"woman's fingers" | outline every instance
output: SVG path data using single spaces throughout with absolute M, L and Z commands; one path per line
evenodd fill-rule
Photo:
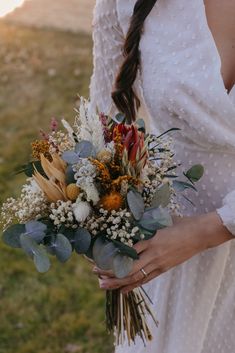
M 125 286 L 121 289 L 122 294 L 126 294 L 136 288 L 141 286 L 146 283 L 147 283 L 161 274 L 162 272 L 158 271 L 160 270 L 157 270 L 153 271 L 145 278 L 141 281 L 139 281 L 133 284 Z
M 109 278 L 103 279 L 100 283 L 101 288 L 106 290 L 111 289 L 116 289 L 122 287 L 133 285 L 140 282 L 143 283 L 143 282 L 150 272 L 151 273 L 154 269 L 154 264 L 148 264 L 150 265 L 146 265 L 143 271 L 140 270 L 134 273 L 133 274 L 122 279 L 114 278 Z
M 98 275 L 98 277 L 100 277 L 104 276 L 112 278 L 116 276 L 114 274 L 111 270 L 105 271 L 100 269 L 96 266 L 95 266 L 92 271 L 93 271 L 94 274 Z
M 139 254 L 146 250 L 148 248 L 149 244 L 148 245 L 149 241 L 150 240 L 145 240 L 147 241 L 140 241 L 133 246 L 133 247 L 137 252 Z

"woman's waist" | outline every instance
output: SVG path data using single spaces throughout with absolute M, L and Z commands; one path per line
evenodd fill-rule
M 195 207 L 191 206 L 181 198 L 181 202 L 187 209 L 191 213 L 204 213 L 209 212 L 221 207 L 223 199 L 228 193 L 235 189 L 235 157 L 233 153 L 218 151 L 199 150 L 187 148 L 178 143 L 176 143 L 174 147 L 176 162 L 180 164 L 177 174 L 185 179 L 183 172 L 187 171 L 192 165 L 198 164 L 202 164 L 204 168 L 204 174 L 200 181 L 196 184 L 197 192 L 189 191 L 186 192 L 186 196 L 194 203 Z

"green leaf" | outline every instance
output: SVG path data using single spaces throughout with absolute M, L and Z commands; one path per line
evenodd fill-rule
M 58 260 L 63 263 L 67 261 L 70 257 L 72 253 L 72 247 L 70 241 L 62 234 L 57 234 L 56 239 L 53 245 L 54 246 L 55 254 Z
M 25 234 L 22 234 L 20 237 L 21 246 L 24 251 L 28 255 L 32 258 L 37 269 L 40 273 L 43 273 L 48 271 L 50 267 L 50 261 L 45 250 L 45 249 L 38 245 L 36 241 Z
M 82 228 L 78 228 L 75 233 L 74 238 L 74 245 L 75 251 L 79 254 L 85 254 L 89 249 L 91 242 L 91 234 L 87 230 Z
M 119 113 L 114 116 L 116 117 L 112 117 L 112 119 L 115 123 L 120 124 L 125 122 L 125 115 L 121 113 Z
M 31 238 L 27 235 L 25 234 L 21 234 L 20 239 L 20 243 L 22 248 L 28 256 L 29 255 L 32 259 L 34 255 L 39 247 L 39 246 L 35 240 Z
M 198 182 L 202 177 L 204 173 L 204 168 L 201 164 L 198 164 L 193 166 L 185 173 L 185 175 L 191 182 Z
M 15 248 L 21 248 L 20 237 L 21 234 L 25 233 L 25 225 L 21 224 L 17 224 L 10 226 L 3 234 L 3 241 L 9 246 Z
M 138 226 L 140 230 L 142 234 L 143 233 L 145 237 L 144 240 L 146 240 L 150 239 L 156 234 L 156 230 L 154 229 L 153 231 L 143 228 L 139 225 Z M 139 242 L 141 239 L 138 239 Z
M 191 184 L 187 182 L 176 180 L 174 180 L 173 183 L 173 187 L 176 191 L 181 192 L 182 192 L 187 189 L 191 189 L 195 191 L 197 191 L 197 189 Z
M 68 165 L 67 169 L 66 170 L 65 177 L 66 175 L 66 184 L 68 185 L 72 183 L 76 183 L 76 181 L 74 177 L 75 173 L 73 170 L 72 165 Z
M 172 225 L 172 219 L 170 214 L 168 210 L 164 208 L 160 207 L 156 208 L 151 208 L 145 211 L 144 215 L 143 216 L 139 222 L 139 225 L 145 229 L 149 230 L 150 231 L 156 231 L 159 229 L 161 229 Z
M 50 260 L 46 252 L 43 248 L 39 246 L 34 254 L 33 261 L 34 259 L 34 263 L 38 271 L 38 272 L 43 273 L 47 272 L 50 268 L 51 264 L 50 265 Z
M 170 133 L 171 132 L 179 131 L 182 129 L 178 128 L 172 128 L 168 130 L 156 137 L 159 138 L 160 138 Z
M 136 220 L 140 220 L 144 212 L 145 204 L 144 206 L 144 201 L 141 195 L 141 194 L 136 191 L 132 190 L 130 190 L 127 195 L 127 199 L 128 205 L 133 216 Z
M 133 268 L 133 266 L 134 260 L 131 258 L 130 257 L 119 254 L 118 254 L 114 257 L 113 264 L 113 269 L 114 273 L 117 278 L 121 279 L 129 275 Z
M 47 226 L 43 223 L 38 221 L 30 221 L 25 224 L 25 233 L 32 238 L 38 243 L 39 243 L 43 240 L 46 235 Z
M 112 240 L 112 241 L 118 249 L 118 252 L 123 255 L 126 255 L 130 257 L 135 260 L 138 260 L 139 258 L 138 254 L 135 249 L 125 244 L 115 240 Z
M 138 128 L 138 130 L 143 132 L 144 134 L 146 130 L 145 124 L 145 121 L 142 119 L 138 119 L 136 122 L 136 124 Z
M 23 172 L 28 177 L 32 177 L 35 171 L 35 167 L 39 173 L 45 177 L 46 176 L 42 167 L 40 161 L 32 161 L 27 164 L 22 166 L 22 169 L 21 169 L 15 173 L 18 174 L 19 174 Z
M 93 248 L 93 258 L 98 267 L 103 270 L 111 270 L 113 267 L 113 263 L 114 257 L 118 252 L 118 250 L 116 246 L 111 242 L 107 240 L 103 237 L 99 237 L 95 242 Z
M 83 140 L 76 144 L 75 148 L 75 152 L 80 158 L 84 158 L 93 157 L 95 156 L 95 148 L 93 144 L 89 141 L 85 140 Z
M 171 197 L 171 193 L 169 184 L 168 183 L 163 185 L 156 191 L 152 200 L 151 206 L 153 207 L 157 207 L 162 206 L 163 208 L 167 206 L 169 204 Z

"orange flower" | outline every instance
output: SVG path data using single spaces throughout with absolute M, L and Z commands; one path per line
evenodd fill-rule
M 111 192 L 110 194 L 106 195 L 100 199 L 100 204 L 105 210 L 110 211 L 114 210 L 118 210 L 122 207 L 123 203 L 123 199 L 120 193 L 116 192 Z

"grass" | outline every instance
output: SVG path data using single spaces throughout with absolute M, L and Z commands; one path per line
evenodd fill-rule
M 14 172 L 30 158 L 30 142 L 37 137 L 40 128 L 46 129 L 51 117 L 64 117 L 72 122 L 74 115 L 73 107 L 77 104 L 77 93 L 87 96 L 90 75 L 92 69 L 91 38 L 83 34 L 76 35 L 69 33 L 50 30 L 36 30 L 0 23 L 0 138 L 0 201 L 11 195 L 18 195 L 24 176 L 14 176 Z M 52 271 L 44 275 L 37 274 L 32 264 L 20 251 L 10 249 L 0 242 L 0 346 L 0 353 L 112 353 L 112 338 L 106 334 L 104 322 L 104 295 L 98 288 L 96 279 L 91 274 L 89 265 L 81 258 L 74 256 L 65 266 L 53 261 Z

